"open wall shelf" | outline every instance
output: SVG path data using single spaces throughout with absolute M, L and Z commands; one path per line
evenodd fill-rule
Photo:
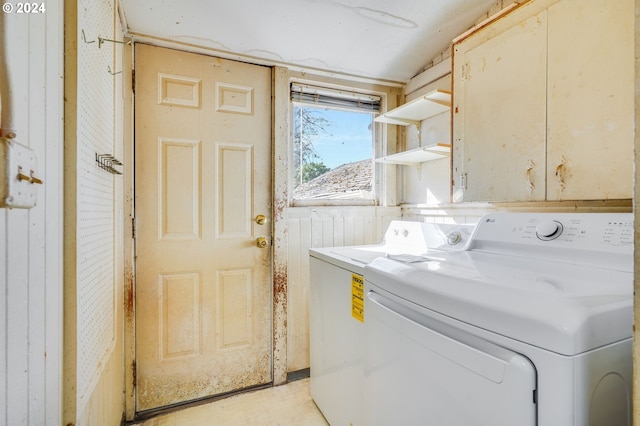
M 437 89 L 387 112 L 375 118 L 375 122 L 407 126 L 413 124 L 419 126 L 421 121 L 428 118 L 444 112 L 450 109 L 451 105 L 451 93 L 447 91 Z
M 376 159 L 377 162 L 393 164 L 412 165 L 417 165 L 421 163 L 450 156 L 450 151 L 451 145 L 447 144 L 439 143 L 434 145 L 423 147 L 421 147 L 398 153 Z

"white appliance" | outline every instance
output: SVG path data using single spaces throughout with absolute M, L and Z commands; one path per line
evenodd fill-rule
M 379 257 L 400 259 L 407 262 L 424 260 L 426 256 L 445 251 L 462 249 L 468 241 L 473 228 L 469 225 L 431 224 L 403 221 L 391 221 L 382 244 L 310 249 L 310 355 L 311 395 L 325 417 L 332 426 L 349 425 L 364 425 L 364 327 L 362 311 L 364 294 L 364 268 L 366 264 Z
M 407 264 L 384 258 L 377 258 L 365 268 L 366 368 L 365 382 L 367 411 L 365 422 L 371 425 L 449 425 L 524 426 L 631 425 L 633 249 L 633 220 L 631 214 L 541 214 L 507 213 L 488 215 L 479 222 L 465 252 L 439 253 L 420 263 Z

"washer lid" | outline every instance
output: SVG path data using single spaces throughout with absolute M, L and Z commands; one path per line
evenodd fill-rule
M 522 257 L 467 251 L 463 252 L 437 253 L 424 262 L 408 264 L 384 258 L 377 258 L 365 268 L 365 279 L 371 284 L 416 304 L 472 325 L 563 355 L 573 355 L 631 337 L 633 320 L 632 304 L 633 273 L 555 262 L 533 260 Z
M 339 247 L 317 248 L 308 249 L 310 257 L 316 258 L 359 274 L 364 274 L 364 266 L 378 257 L 385 257 L 387 253 L 386 245 L 380 245 L 357 246 Z
M 408 262 L 423 261 L 430 251 L 451 251 L 460 250 L 465 248 L 474 229 L 472 225 L 426 223 L 394 220 L 390 222 L 383 241 L 379 244 L 318 248 L 309 249 L 310 256 L 314 257 L 355 272 L 362 273 L 364 266 L 378 257 L 387 257 Z

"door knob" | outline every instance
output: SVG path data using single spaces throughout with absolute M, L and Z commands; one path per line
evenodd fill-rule
M 261 214 L 256 216 L 255 220 L 258 225 L 264 225 L 266 222 L 266 216 Z
M 257 247 L 262 248 L 266 248 L 268 245 L 267 239 L 263 237 L 259 237 L 256 239 L 256 243 Z

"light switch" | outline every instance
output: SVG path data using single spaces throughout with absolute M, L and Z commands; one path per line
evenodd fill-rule
M 31 149 L 19 143 L 12 139 L 0 137 L 0 176 L 0 207 L 17 208 L 33 208 L 36 204 L 37 192 L 36 194 L 37 185 L 44 183 L 38 176 L 35 152 Z

